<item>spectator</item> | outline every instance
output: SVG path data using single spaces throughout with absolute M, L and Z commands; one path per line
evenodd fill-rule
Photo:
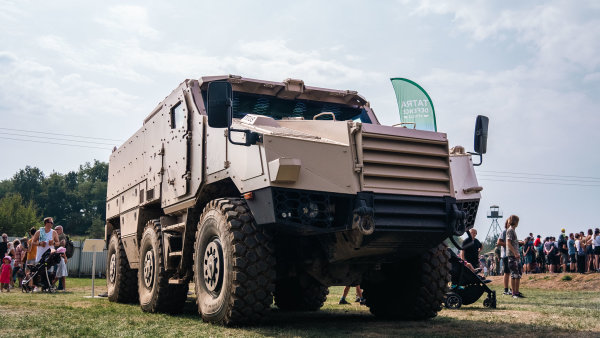
M 593 238 L 593 233 L 592 229 L 588 229 L 588 234 L 585 240 L 586 265 L 586 272 L 590 272 L 594 269 L 592 267 L 593 259 L 593 250 L 592 246 Z
M 558 245 L 560 256 L 560 263 L 562 267 L 562 272 L 566 272 L 567 270 L 568 257 L 567 238 L 565 233 L 565 229 L 563 228 L 558 241 Z
M 8 242 L 8 248 L 7 253 L 6 255 L 10 257 L 11 261 L 10 263 L 11 269 L 11 273 L 10 277 L 11 281 L 9 284 L 9 288 L 13 288 L 14 286 L 12 282 L 12 276 L 13 278 L 12 272 L 14 271 L 14 267 L 15 259 L 14 261 L 15 253 L 15 249 L 13 243 L 14 242 Z
M 58 236 L 58 243 L 55 244 L 55 249 L 57 249 L 60 247 L 65 247 L 66 245 L 66 235 L 63 231 L 63 229 L 62 225 L 57 225 L 55 228 L 55 230 Z
M 555 270 L 554 260 L 555 254 L 555 248 L 551 238 L 550 236 L 544 244 L 544 253 L 547 259 L 547 263 L 549 267 L 549 271 L 554 274 Z
M 13 285 L 16 280 L 20 280 L 18 286 L 20 286 L 22 281 L 23 275 L 23 262 L 26 254 L 25 250 L 21 244 L 21 243 L 18 239 L 13 242 L 13 245 L 15 248 L 14 264 L 12 281 Z
M 462 244 L 463 249 L 461 252 L 461 258 L 469 263 L 476 269 L 480 267 L 480 263 L 479 259 L 481 248 L 482 250 L 482 245 L 478 239 L 476 239 L 477 231 L 474 229 L 470 229 L 469 232 L 471 236 L 464 240 Z
M 535 255 L 535 252 L 533 237 L 527 237 L 524 242 L 524 247 L 523 245 L 524 251 L 525 265 L 525 273 L 533 273 L 533 267 Z
M 0 243 L 0 253 L 1 257 L 4 257 L 6 254 L 8 250 L 8 237 L 6 233 L 3 233 L 2 236 L 2 240 Z
M 594 248 L 595 264 L 595 270 L 600 273 L 600 229 L 596 227 L 595 232 L 595 236 L 593 242 L 595 246 Z
M 365 300 L 362 295 L 362 290 L 360 287 L 360 285 L 356 285 L 356 302 L 358 302 L 362 305 L 366 304 L 365 303 Z M 352 286 L 346 286 L 343 292 L 343 294 L 339 302 L 340 305 L 350 304 L 346 300 L 346 298 L 348 294 L 351 287 Z
M 555 267 L 554 269 L 556 273 L 560 273 L 561 265 L 560 258 L 561 260 L 561 255 L 558 240 L 557 242 L 556 237 L 552 237 L 552 242 L 554 246 L 555 250 L 554 251 L 554 263 Z
M 9 289 L 10 283 L 12 270 L 11 265 L 11 258 L 8 256 L 4 256 L 0 274 L 0 292 L 5 289 L 9 292 L 10 292 L 10 287 Z
M 580 233 L 575 235 L 575 244 L 577 252 L 577 269 L 580 274 L 583 274 L 585 271 L 585 254 L 584 243 L 582 243 L 582 238 L 585 238 L 582 234 L 583 232 Z
M 53 284 L 58 280 L 62 280 L 62 288 L 59 289 L 63 291 L 64 293 L 66 290 L 65 280 L 68 275 L 67 264 L 66 250 L 64 247 L 60 247 L 55 251 L 61 255 L 61 260 L 56 270 L 55 279 L 53 282 Z
M 509 224 L 507 219 L 505 222 L 505 229 L 500 236 L 497 241 L 497 246 L 500 246 L 501 250 L 501 262 L 503 267 L 502 269 L 504 274 L 503 278 L 504 286 L 504 290 L 503 295 L 512 295 L 512 289 L 510 293 L 508 288 L 510 272 L 508 265 L 508 258 L 506 254 L 506 235 Z
M 26 271 L 25 269 L 26 276 L 28 276 L 30 272 L 28 266 L 31 265 L 35 265 L 36 261 L 37 250 L 37 246 L 33 245 L 33 237 L 36 232 L 36 230 L 33 226 L 30 230 L 30 233 L 31 239 L 28 240 L 26 259 Z M 31 279 L 28 286 L 33 287 L 33 282 Z
M 38 246 L 36 256 L 36 262 L 39 262 L 40 258 L 46 251 L 50 250 L 53 245 L 58 242 L 58 236 L 56 232 L 51 228 L 54 224 L 52 217 L 45 217 L 44 220 L 44 227 L 37 231 L 33 237 L 33 245 Z
M 520 281 L 522 274 L 520 264 L 519 244 L 516 232 L 516 228 L 519 222 L 519 218 L 515 215 L 512 215 L 507 219 L 509 226 L 506 233 L 506 248 L 508 259 L 511 280 L 512 294 L 513 298 L 525 298 L 523 294 L 519 292 Z
M 536 261 L 538 268 L 539 272 L 546 272 L 546 267 L 543 248 L 543 244 L 541 240 L 541 237 L 542 236 L 538 235 L 534 244 L 536 248 Z M 538 243 L 537 245 L 535 244 Z
M 567 241 L 569 260 L 570 264 L 569 268 L 570 272 L 575 272 L 576 268 L 576 259 L 577 251 L 575 245 L 575 241 L 574 234 L 570 232 L 568 243 Z
M 59 241 L 55 247 L 57 249 L 60 247 L 66 248 L 66 235 L 63 231 L 63 227 L 60 225 L 55 226 L 55 230 L 58 236 Z M 64 288 L 63 282 L 66 278 L 61 278 L 57 280 L 59 282 L 57 290 L 63 290 Z M 59 264 L 55 265 L 54 269 L 57 270 L 61 264 L 60 262 Z
M 541 235 L 537 235 L 537 236 L 534 242 L 534 247 L 536 247 L 536 248 L 542 245 L 541 239 Z

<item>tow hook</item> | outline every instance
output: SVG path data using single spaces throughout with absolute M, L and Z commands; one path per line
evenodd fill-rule
M 374 216 L 374 208 L 366 206 L 365 200 L 359 200 L 360 206 L 353 210 L 353 218 L 352 229 L 356 229 L 360 231 L 364 235 L 372 235 L 375 229 Z
M 466 229 L 465 221 L 466 213 L 458 209 L 457 204 L 452 204 L 451 217 L 451 222 L 449 222 L 449 227 L 451 227 L 450 231 L 453 235 L 457 236 L 461 236 L 465 233 Z

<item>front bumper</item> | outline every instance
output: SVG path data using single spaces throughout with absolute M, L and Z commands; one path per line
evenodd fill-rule
M 254 198 L 247 201 L 257 223 L 274 226 L 276 230 L 301 235 L 310 235 L 351 230 L 357 210 L 367 210 L 371 215 L 375 230 L 365 237 L 365 241 L 376 240 L 385 234 L 395 233 L 410 237 L 429 234 L 437 238 L 443 238 L 464 232 L 465 213 L 458 209 L 455 198 L 447 196 L 441 197 L 398 195 L 363 192 L 353 195 L 269 187 L 254 191 Z

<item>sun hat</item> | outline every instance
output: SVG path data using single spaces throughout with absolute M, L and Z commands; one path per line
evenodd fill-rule
M 5 260 L 6 258 L 9 262 L 10 263 L 12 259 L 11 258 L 10 256 L 6 256 L 2 259 Z
M 62 247 L 60 247 L 55 251 L 60 254 L 66 253 L 66 248 Z

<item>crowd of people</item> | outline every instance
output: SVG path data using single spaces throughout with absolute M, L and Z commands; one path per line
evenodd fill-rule
M 512 215 L 505 221 L 505 229 L 498 238 L 494 252 L 482 253 L 482 245 L 476 237 L 477 233 L 476 229 L 471 229 L 469 238 L 464 240 L 461 258 L 472 267 L 474 272 L 481 273 L 485 276 L 504 275 L 504 294 L 520 298 L 525 297 L 519 291 L 519 281 L 522 274 L 545 273 L 587 273 L 600 272 L 600 229 L 568 233 L 563 227 L 558 237 L 550 236 L 544 238 L 540 235 L 535 236 L 531 233 L 521 241 L 517 239 L 515 229 L 519 221 L 518 216 Z
M 17 281 L 19 288 L 31 272 L 29 266 L 37 264 L 45 252 L 49 250 L 60 250 L 61 254 L 61 261 L 56 265 L 51 268 L 51 272 L 54 277 L 52 284 L 58 283 L 58 290 L 66 291 L 65 280 L 68 275 L 67 262 L 67 258 L 64 247 L 66 246 L 67 238 L 62 226 L 58 225 L 54 228 L 54 221 L 50 216 L 44 219 L 44 226 L 39 229 L 31 228 L 29 236 L 21 239 L 16 239 L 12 242 L 8 241 L 8 236 L 4 233 L 0 242 L 0 254 L 3 254 L 2 264 L 0 272 L 0 282 L 1 286 L 0 290 L 10 292 L 10 289 L 14 288 Z M 41 290 L 33 284 L 35 280 L 30 280 L 29 282 L 35 293 Z
M 563 228 L 558 237 L 550 236 L 544 238 L 540 235 L 534 236 L 531 232 L 523 241 L 519 241 L 520 264 L 525 274 L 540 273 L 585 273 L 600 272 L 600 228 L 588 229 L 587 234 L 583 231 L 567 234 Z M 489 275 L 500 275 L 504 272 L 503 259 L 504 255 L 499 244 L 494 253 L 480 255 L 480 261 L 484 266 Z

